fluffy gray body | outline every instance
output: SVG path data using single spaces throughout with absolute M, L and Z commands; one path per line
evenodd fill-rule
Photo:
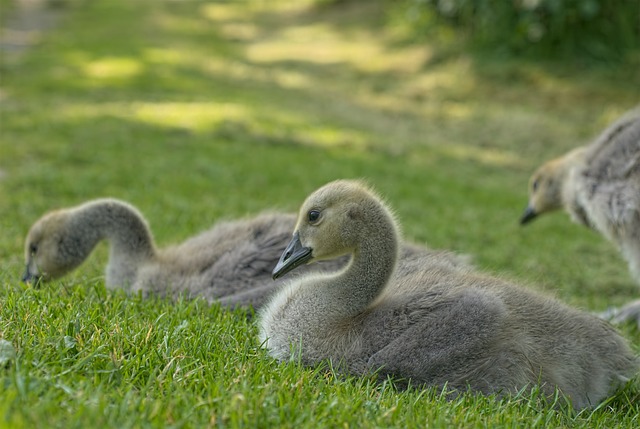
M 578 148 L 559 158 L 549 161 L 538 169 L 532 177 L 530 184 L 530 198 L 528 210 L 532 216 L 564 207 L 574 221 L 596 230 L 618 247 L 627 262 L 632 275 L 640 284 L 640 107 L 625 115 L 606 129 L 591 144 Z M 617 321 L 636 319 L 640 327 L 640 300 L 627 306 L 618 314 Z
M 307 198 L 300 211 L 294 238 L 275 270 L 276 275 L 286 271 L 299 253 L 313 260 L 333 259 L 344 254 L 352 255 L 349 264 L 339 272 L 305 274 L 286 283 L 260 312 L 260 339 L 275 358 L 282 360 L 293 358 L 312 366 L 328 358 L 339 368 L 351 374 L 373 373 L 411 381 L 413 385 L 444 386 L 460 390 L 470 389 L 487 394 L 506 394 L 537 385 L 550 395 L 557 388 L 570 399 L 575 408 L 594 406 L 637 372 L 638 362 L 621 336 L 606 322 L 553 300 L 496 278 L 477 273 L 470 267 L 433 262 L 430 255 L 414 255 L 398 259 L 398 232 L 393 216 L 377 196 L 355 181 L 337 181 L 324 186 Z
M 631 272 L 640 283 L 640 108 L 635 113 L 624 118 L 605 131 L 595 142 L 586 148 L 583 162 L 570 171 L 569 182 L 574 185 L 567 186 L 564 198 L 574 219 L 578 218 L 576 211 L 583 211 L 586 215 L 587 225 L 596 229 L 620 248 L 629 265 Z

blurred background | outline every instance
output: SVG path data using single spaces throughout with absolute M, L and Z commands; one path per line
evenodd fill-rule
M 219 220 L 276 208 L 294 212 L 307 194 L 330 179 L 364 177 L 384 195 L 397 212 L 407 239 L 470 254 L 480 267 L 555 293 L 568 302 L 599 310 L 639 295 L 618 252 L 598 235 L 570 222 L 565 213 L 548 216 L 523 229 L 517 222 L 527 202 L 527 178 L 539 164 L 589 140 L 640 100 L 640 3 L 636 0 L 341 0 L 260 1 L 138 0 L 1 0 L 0 121 L 0 252 L 6 283 L 17 285 L 22 265 L 22 242 L 30 224 L 46 211 L 106 195 L 126 199 L 145 213 L 160 245 L 180 241 Z M 105 246 L 70 281 L 101 276 L 106 258 Z

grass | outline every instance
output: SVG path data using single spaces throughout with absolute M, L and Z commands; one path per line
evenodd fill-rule
M 328 368 L 304 368 L 294 363 L 276 364 L 258 347 L 255 326 L 238 314 L 196 301 L 145 300 L 105 290 L 102 275 L 107 255 L 105 244 L 74 274 L 36 290 L 20 284 L 23 240 L 31 223 L 48 210 L 107 195 L 129 200 L 145 213 L 160 245 L 180 241 L 217 221 L 274 208 L 294 211 L 310 191 L 334 178 L 365 177 L 394 206 L 408 239 L 473 255 L 479 267 L 552 294 L 573 305 L 597 312 L 639 296 L 617 251 L 596 234 L 571 223 L 565 214 L 550 215 L 523 229 L 516 223 L 525 205 L 527 177 L 539 163 L 591 138 L 640 98 L 640 76 L 635 68 L 583 68 L 570 64 L 539 64 L 483 58 L 433 43 L 408 43 L 403 26 L 388 24 L 379 2 L 318 7 L 302 2 L 239 2 L 94 0 L 73 2 L 61 24 L 37 47 L 19 59 L 0 63 L 0 261 L 0 337 L 12 345 L 1 353 L 0 427 L 205 427 L 209 426 L 292 427 L 638 427 L 640 410 L 640 387 L 637 380 L 603 406 L 580 414 L 546 404 L 534 395 L 501 401 L 472 395 L 448 403 L 436 391 L 396 391 L 391 385 L 376 385 L 367 378 L 339 378 Z M 640 332 L 630 325 L 620 328 L 640 352 Z

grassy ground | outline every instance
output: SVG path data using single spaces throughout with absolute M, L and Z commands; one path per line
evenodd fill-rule
M 38 291 L 21 285 L 22 241 L 31 223 L 47 210 L 107 195 L 129 200 L 147 215 L 159 244 L 179 241 L 221 220 L 275 208 L 295 211 L 306 194 L 332 178 L 366 177 L 394 206 L 408 239 L 471 254 L 480 267 L 556 295 L 570 304 L 597 311 L 639 296 L 618 252 L 596 234 L 571 223 L 563 213 L 543 218 L 523 229 L 516 222 L 525 206 L 527 177 L 539 163 L 589 139 L 640 98 L 640 75 L 632 68 L 609 69 L 490 60 L 427 43 L 407 43 L 403 27 L 387 26 L 378 2 L 359 2 L 316 9 L 302 2 L 241 2 L 92 0 L 74 2 L 62 23 L 34 50 L 19 60 L 1 63 L 0 110 L 0 337 L 10 343 L 1 343 L 0 426 L 106 427 L 304 426 L 397 427 L 637 427 L 640 423 L 640 388 L 636 382 L 598 410 L 577 415 L 524 397 L 502 402 L 475 396 L 448 403 L 433 392 L 396 392 L 390 385 L 376 386 L 367 379 L 338 378 L 329 370 L 274 363 L 256 344 L 254 326 L 241 316 L 199 303 L 146 300 L 105 291 L 101 275 L 108 254 L 104 245 L 75 273 Z M 621 329 L 640 352 L 640 331 L 627 325 Z

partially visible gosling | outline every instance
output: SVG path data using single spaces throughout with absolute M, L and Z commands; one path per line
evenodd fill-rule
M 532 175 L 529 185 L 529 203 L 521 219 L 521 224 L 526 224 L 541 214 L 562 208 L 566 210 L 574 221 L 598 231 L 617 246 L 626 260 L 633 277 L 640 283 L 640 108 L 636 108 L 611 125 L 591 144 L 575 149 L 563 156 L 545 163 Z M 636 320 L 640 327 L 640 300 L 627 305 L 618 311 L 614 321 Z

